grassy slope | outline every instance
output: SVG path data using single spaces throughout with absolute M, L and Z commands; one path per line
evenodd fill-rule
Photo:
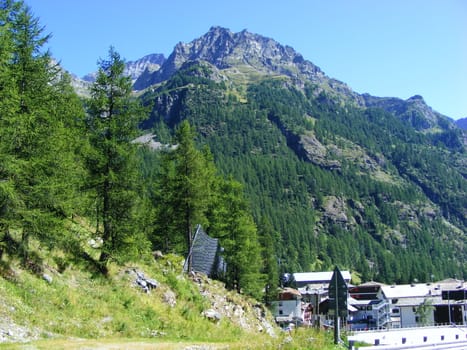
M 332 349 L 331 335 L 311 330 L 296 332 L 289 340 L 287 334 L 276 330 L 277 337 L 272 337 L 251 327 L 248 331 L 232 318 L 223 317 L 217 324 L 202 317 L 201 312 L 212 307 L 212 300 L 202 295 L 220 294 L 237 305 L 247 314 L 251 313 L 250 318 L 255 318 L 248 306 L 253 304 L 240 295 L 224 290 L 220 283 L 209 281 L 201 287 L 181 273 L 181 261 L 179 257 L 167 256 L 154 262 L 123 267 L 112 266 L 109 278 L 96 277 L 76 267 L 70 266 L 62 273 L 58 273 L 51 263 L 45 270 L 54 279 L 50 284 L 42 278 L 20 268 L 14 261 L 10 261 L 8 269 L 3 265 L 0 281 L 0 317 L 3 321 L 3 333 L 6 324 L 27 329 L 25 340 L 43 339 L 34 341 L 28 345 L 38 349 L 76 349 L 84 347 L 90 349 L 148 348 L 173 349 L 185 348 L 189 345 L 203 344 L 204 348 L 215 349 L 266 349 L 270 348 L 297 349 Z M 147 295 L 134 285 L 134 275 L 129 273 L 134 267 L 144 272 L 146 276 L 157 280 L 161 285 Z M 165 300 L 168 290 L 176 294 L 176 306 L 170 306 Z M 0 348 L 25 348 L 22 344 L 3 343 Z

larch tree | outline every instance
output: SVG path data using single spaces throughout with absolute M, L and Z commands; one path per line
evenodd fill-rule
M 137 210 L 139 199 L 137 188 L 139 180 L 138 167 L 136 161 L 136 144 L 131 141 L 137 136 L 139 123 L 146 115 L 146 111 L 136 99 L 132 97 L 132 89 L 131 78 L 124 74 L 125 62 L 112 46 L 108 53 L 108 59 L 100 60 L 97 77 L 91 88 L 91 97 L 89 102 L 87 126 L 90 146 L 86 156 L 86 164 L 89 175 L 88 180 L 88 186 L 93 194 L 97 225 L 97 234 L 101 237 L 103 242 L 99 259 L 102 273 L 107 274 L 107 265 L 110 259 L 119 261 L 137 253 L 140 243 L 145 241 L 141 236 L 136 220 Z
M 270 222 L 267 218 L 262 217 L 258 225 L 258 238 L 261 246 L 262 264 L 262 272 L 265 276 L 265 289 L 264 300 L 266 304 L 268 304 L 277 297 L 277 288 L 279 284 L 279 272 L 278 259 L 276 255 L 275 247 L 280 244 L 280 234 L 275 230 Z
M 244 197 L 243 186 L 238 182 L 232 179 L 222 179 L 218 178 L 214 192 L 215 196 L 212 201 L 209 214 L 210 224 L 209 233 L 213 236 L 219 238 L 221 244 L 224 249 L 224 257 L 227 264 L 227 269 L 225 277 L 226 286 L 230 289 L 245 293 L 259 299 L 261 298 L 262 291 L 265 285 L 266 275 L 262 273 L 263 266 L 262 251 L 258 237 L 258 231 L 251 213 L 251 209 Z
M 68 150 L 64 145 L 70 145 L 64 131 L 68 120 L 83 111 L 81 107 L 67 113 L 55 107 L 65 95 L 75 94 L 70 89 L 65 91 L 56 86 L 62 81 L 48 51 L 44 47 L 50 36 L 43 34 L 44 28 L 40 26 L 39 21 L 22 2 L 12 1 L 0 1 L 2 27 L 1 34 L 2 47 L 0 53 L 2 66 L 0 70 L 0 93 L 2 97 L 2 106 L 0 111 L 1 157 L 0 174 L 2 181 L 0 192 L 1 207 L 0 220 L 4 237 L 13 232 L 20 236 L 17 251 L 26 263 L 30 254 L 29 241 L 33 238 L 48 247 L 54 247 L 57 241 L 63 233 L 63 226 L 69 213 L 66 203 L 69 186 L 67 175 L 71 170 L 70 163 L 64 160 Z
M 176 149 L 167 151 L 163 156 L 160 175 L 156 187 L 156 204 L 157 209 L 156 230 L 152 240 L 158 246 L 167 251 L 172 251 L 187 255 L 187 268 L 191 271 L 191 259 L 189 254 L 193 241 L 195 228 L 197 224 L 207 225 L 205 214 L 210 198 L 212 185 L 215 174 L 215 168 L 208 152 L 204 152 L 196 148 L 194 142 L 195 132 L 186 119 L 178 127 L 175 137 Z
M 14 184 L 13 180 L 10 176 L 10 172 L 7 167 L 11 157 L 8 145 L 7 138 L 9 130 L 6 128 L 9 120 L 16 113 L 16 94 L 15 85 L 12 76 L 10 63 L 13 55 L 13 41 L 11 33 L 11 22 L 9 19 L 11 9 L 7 3 L 0 2 L 0 99 L 0 194 L 0 259 L 4 251 L 7 247 L 5 236 L 8 232 L 8 213 L 15 197 Z

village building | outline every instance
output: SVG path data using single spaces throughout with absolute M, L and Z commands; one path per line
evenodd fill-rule
M 332 271 L 324 271 L 322 272 L 308 272 L 294 273 L 293 278 L 294 282 L 304 301 L 311 304 L 311 309 L 315 315 L 323 314 L 326 309 L 327 311 L 327 305 L 321 304 L 328 298 L 329 294 L 328 288 L 334 272 Z M 351 275 L 349 271 L 342 271 L 341 273 L 346 283 L 349 284 L 351 279 Z M 320 303 L 322 306 L 322 310 L 320 313 Z
M 451 279 L 429 283 L 419 283 L 396 285 L 388 285 L 376 282 L 368 282 L 356 286 L 350 285 L 350 272 L 343 270 L 342 275 L 348 287 L 347 312 L 347 317 L 343 320 L 347 328 L 353 330 L 362 330 L 417 327 L 432 325 L 467 325 L 467 282 Z M 279 295 L 279 300 L 274 303 L 273 313 L 279 323 L 293 322 L 298 325 L 323 325 L 323 320 L 331 318 L 332 306 L 329 297 L 329 284 L 333 275 L 332 271 L 321 272 L 293 273 L 293 282 L 297 289 L 286 288 Z
M 278 300 L 272 302 L 271 305 L 276 323 L 282 326 L 291 324 L 298 325 L 302 325 L 305 319 L 304 314 L 302 308 L 302 296 L 298 290 L 288 287 L 281 290 L 278 294 Z
M 461 325 L 467 325 L 467 313 L 466 286 L 465 282 L 452 279 L 432 283 L 423 283 L 385 286 L 382 287 L 384 298 L 386 298 L 391 306 L 391 322 L 392 328 L 403 328 L 430 325 L 454 324 Z
M 435 287 L 441 290 L 441 300 L 438 299 L 435 305 L 434 316 L 435 322 L 439 324 L 462 325 L 467 325 L 467 282 L 461 281 L 454 279 L 447 279 L 437 283 Z
M 430 285 L 426 284 L 405 284 L 403 285 L 387 285 L 382 287 L 383 295 L 390 305 L 391 311 L 390 315 L 392 328 L 400 328 L 415 327 L 424 323 L 429 324 L 434 324 L 433 312 L 423 311 L 426 314 L 422 314 L 419 307 L 423 304 L 427 306 L 432 305 L 436 297 L 441 295 L 441 293 L 434 292 Z
M 375 282 L 368 282 L 363 284 L 349 288 L 349 298 L 348 302 L 354 309 L 350 310 L 347 322 L 351 330 L 389 328 L 391 320 L 390 315 L 390 306 L 388 301 L 384 296 L 382 290 L 383 284 Z

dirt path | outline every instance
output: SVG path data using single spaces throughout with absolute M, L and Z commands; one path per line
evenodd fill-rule
M 230 345 L 226 344 L 187 343 L 181 342 L 159 342 L 123 340 L 104 340 L 100 341 L 94 340 L 80 340 L 54 340 L 40 341 L 28 343 L 17 344 L 0 344 L 0 349 L 43 350 L 41 349 L 54 350 L 62 349 L 73 350 L 131 350 L 129 349 L 144 350 L 154 349 L 161 350 L 223 350 L 232 349 Z

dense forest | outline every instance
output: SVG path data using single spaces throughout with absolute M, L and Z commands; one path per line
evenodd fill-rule
M 42 272 L 44 253 L 53 252 L 61 269 L 73 262 L 105 277 L 109 264 L 149 258 L 154 249 L 186 256 L 192 242 L 195 226 L 200 223 L 212 229 L 221 240 L 228 268 L 222 278 L 229 288 L 260 298 L 265 284 L 278 280 L 277 270 L 263 262 L 273 253 L 260 245 L 261 232 L 254 221 L 241 184 L 230 176 L 222 176 L 216 168 L 208 149 L 198 149 L 195 145 L 195 131 L 186 120 L 176 128 L 173 142 L 178 145 L 177 149 L 155 153 L 132 141 L 140 134 L 139 123 L 148 118 L 150 109 L 133 96 L 131 79 L 123 74 L 125 63 L 116 50 L 111 46 L 107 59 L 100 59 L 96 80 L 90 88 L 89 97 L 82 99 L 77 96 L 70 83 L 70 79 L 44 48 L 49 38 L 29 8 L 20 1 L 1 2 L 0 89 L 0 254 L 2 274 L 8 274 L 7 261 L 18 259 L 23 267 L 37 273 Z
M 451 277 L 466 278 L 466 194 L 465 149 L 460 131 L 448 127 L 430 133 L 416 129 L 420 119 L 402 117 L 379 108 L 362 108 L 311 82 L 299 89 L 286 77 L 265 77 L 236 85 L 228 80 L 212 79 L 213 67 L 203 62 L 188 63 L 169 78 L 136 96 L 129 77 L 124 74 L 125 62 L 113 46 L 99 63 L 97 76 L 86 97 L 79 97 L 71 86 L 70 78 L 60 67 L 45 48 L 49 38 L 28 7 L 18 1 L 3 1 L 0 13 L 0 249 L 1 271 L 6 271 L 4 256 L 17 258 L 25 268 L 40 272 L 42 255 L 48 251 L 59 251 L 62 255 L 58 264 L 63 267 L 72 262 L 105 276 L 109 264 L 148 258 L 154 249 L 186 256 L 192 243 L 195 226 L 200 223 L 212 237 L 219 238 L 228 268 L 221 278 L 229 288 L 260 298 L 270 298 L 280 280 L 280 274 L 288 272 L 330 270 L 336 265 L 352 271 L 356 281 L 376 280 L 389 283 L 433 280 Z M 138 135 L 151 132 L 164 146 L 156 150 L 134 142 Z M 88 241 L 98 242 L 90 252 Z
M 448 277 L 466 277 L 465 252 L 466 205 L 465 156 L 461 131 L 448 129 L 432 133 L 420 132 L 412 125 L 413 120 L 405 119 L 379 108 L 362 108 L 338 99 L 310 83 L 301 91 L 285 79 L 272 78 L 249 84 L 243 91 L 212 81 L 208 65 L 186 65 L 164 84 L 143 96 L 143 101 L 156 101 L 150 120 L 145 122 L 162 142 L 170 142 L 170 130 L 182 120 L 187 120 L 198 129 L 198 143 L 210 147 L 217 166 L 224 175 L 231 175 L 244 185 L 256 223 L 268 221 L 280 272 L 327 270 L 337 264 L 358 274 L 363 281 L 376 280 L 391 283 L 426 281 Z

